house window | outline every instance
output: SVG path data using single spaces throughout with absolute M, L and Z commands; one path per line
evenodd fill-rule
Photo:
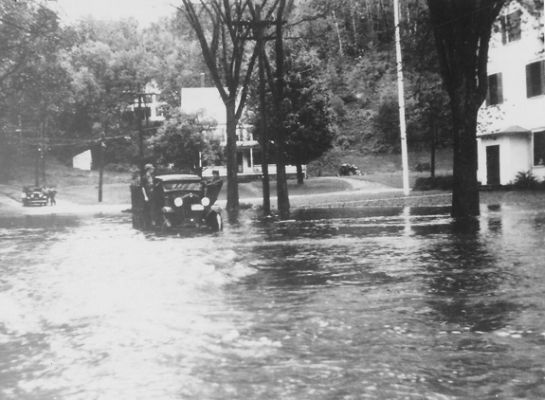
M 526 68 L 527 98 L 541 95 L 545 94 L 545 60 L 535 62 L 527 65 Z
M 533 151 L 534 155 L 534 166 L 545 166 L 545 131 L 534 132 L 534 147 Z
M 487 100 L 486 98 L 487 105 L 494 105 L 503 103 L 502 73 L 497 73 L 492 75 L 488 76 L 488 85 Z
M 150 117 L 151 115 L 151 111 L 150 107 L 136 107 L 134 110 L 136 116 L 142 120 L 143 120 Z
M 501 16 L 500 23 L 501 21 L 502 43 L 504 44 L 512 42 L 521 39 L 521 16 L 522 12 L 519 10 L 512 13 L 505 15 Z

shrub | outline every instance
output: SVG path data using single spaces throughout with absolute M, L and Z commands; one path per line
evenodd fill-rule
M 436 176 L 435 178 L 427 177 L 426 178 L 422 177 L 417 178 L 414 185 L 413 190 L 420 190 L 452 190 L 453 177 L 449 175 L 450 176 Z
M 110 163 L 106 165 L 105 169 L 112 172 L 122 172 L 120 173 L 130 172 L 134 168 L 131 164 L 125 163 Z
M 533 190 L 537 189 L 540 185 L 536 177 L 533 175 L 531 171 L 521 171 L 517 173 L 517 174 L 513 183 L 513 186 L 518 189 L 529 189 Z

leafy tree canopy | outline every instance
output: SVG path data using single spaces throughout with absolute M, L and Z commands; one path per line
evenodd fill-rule
M 187 172 L 193 172 L 197 171 L 200 165 L 215 165 L 217 144 L 209 139 L 210 133 L 213 129 L 215 125 L 215 121 L 204 121 L 199 119 L 195 116 L 184 114 L 178 110 L 172 114 L 158 130 L 156 134 L 149 139 L 147 144 L 152 150 L 154 158 L 159 165 L 167 166 L 171 164 L 177 169 Z

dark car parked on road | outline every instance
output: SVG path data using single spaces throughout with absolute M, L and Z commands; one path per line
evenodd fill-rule
M 339 175 L 342 176 L 358 175 L 362 175 L 361 171 L 359 169 L 356 165 L 352 164 L 343 163 L 339 168 Z
M 35 186 L 24 186 L 21 195 L 21 199 L 23 206 L 44 206 L 48 204 L 49 196 L 44 188 Z
M 139 186 L 132 186 L 132 201 L 133 225 L 137 228 L 156 228 L 165 229 L 188 228 L 198 228 L 205 227 L 215 231 L 222 230 L 223 224 L 220 208 L 213 206 L 221 188 L 221 181 L 216 185 L 207 185 L 199 175 L 183 174 L 166 174 L 153 177 L 153 188 L 146 188 Z

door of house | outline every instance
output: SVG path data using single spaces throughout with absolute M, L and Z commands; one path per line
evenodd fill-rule
M 499 145 L 486 146 L 486 156 L 487 178 L 487 185 L 500 185 L 500 157 L 499 153 L 500 147 Z

